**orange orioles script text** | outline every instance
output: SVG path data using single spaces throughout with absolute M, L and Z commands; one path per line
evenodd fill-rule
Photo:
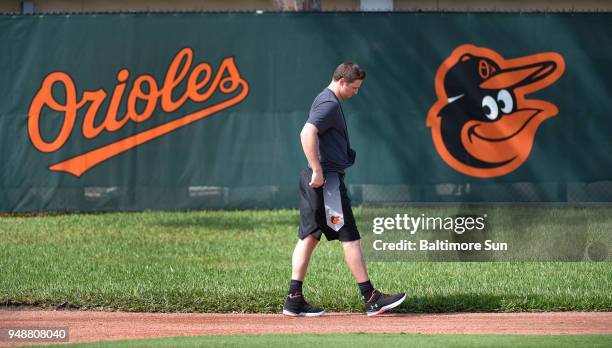
M 52 171 L 63 171 L 79 177 L 93 167 L 117 155 L 239 103 L 245 99 L 249 89 L 247 81 L 242 78 L 233 57 L 224 57 L 215 75 L 210 64 L 203 62 L 197 65 L 190 71 L 193 60 L 193 52 L 191 48 L 184 48 L 176 54 L 168 68 L 163 83 L 160 87 L 153 76 L 145 74 L 138 76 L 134 81 L 130 90 L 126 92 L 130 71 L 124 68 L 117 73 L 117 83 L 110 97 L 106 114 L 103 120 L 96 120 L 100 108 L 109 96 L 104 89 L 84 91 L 79 100 L 75 83 L 69 74 L 62 72 L 53 72 L 46 76 L 31 103 L 28 113 L 28 131 L 31 142 L 39 151 L 48 153 L 60 150 L 72 135 L 79 111 L 84 112 L 82 127 L 82 136 L 87 139 L 94 139 L 104 132 L 113 132 L 122 128 L 127 122 L 142 123 L 149 119 L 158 107 L 166 113 L 175 112 L 189 100 L 198 103 L 206 102 L 216 91 L 232 96 L 225 100 L 212 105 L 207 105 L 199 110 L 169 121 L 165 123 L 129 136 L 117 141 L 72 157 L 49 167 Z M 40 123 L 45 108 L 61 113 L 63 117 L 63 123 L 58 134 L 51 140 L 44 140 L 41 134 Z M 65 91 L 65 99 L 60 103 L 53 95 L 53 87 L 59 83 Z M 183 95 L 173 100 L 173 90 L 182 83 L 186 83 Z M 119 117 L 119 107 L 123 97 L 127 95 L 126 109 L 124 114 Z M 145 108 L 136 108 L 139 101 Z

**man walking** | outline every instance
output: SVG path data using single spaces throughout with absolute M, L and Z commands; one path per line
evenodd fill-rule
M 360 244 L 360 238 L 344 182 L 345 170 L 354 164 L 355 152 L 351 149 L 346 121 L 340 101 L 348 99 L 357 94 L 367 73 L 355 64 L 347 62 L 336 67 L 331 83 L 315 99 L 310 110 L 309 117 L 300 134 L 304 152 L 309 166 L 300 175 L 300 214 L 299 239 L 292 255 L 292 277 L 287 298 L 283 308 L 283 314 L 291 316 L 319 316 L 324 314 L 324 310 L 310 305 L 305 300 L 302 291 L 302 286 L 312 252 L 323 234 L 330 240 L 339 240 L 342 245 L 345 260 L 360 289 L 368 316 L 380 314 L 401 304 L 405 299 L 405 294 L 387 295 L 374 288 L 370 282 Z

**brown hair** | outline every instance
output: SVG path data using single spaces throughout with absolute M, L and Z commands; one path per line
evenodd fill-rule
M 336 81 L 340 80 L 342 77 L 347 83 L 351 83 L 357 80 L 364 80 L 366 76 L 366 72 L 357 65 L 351 62 L 344 62 L 337 67 L 334 72 L 333 76 L 333 80 Z

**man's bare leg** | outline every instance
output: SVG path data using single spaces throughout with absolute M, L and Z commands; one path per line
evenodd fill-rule
M 283 314 L 290 316 L 308 316 L 313 317 L 322 315 L 326 312 L 322 308 L 314 307 L 307 303 L 304 298 L 302 292 L 302 285 L 309 263 L 310 257 L 318 242 L 316 238 L 310 235 L 302 240 L 298 240 L 292 256 L 292 278 L 287 298 L 283 307 Z
M 341 243 L 344 251 L 344 255 L 345 261 L 349 268 L 357 283 L 362 283 L 368 281 L 369 279 L 364 259 L 362 253 L 361 247 L 360 240 L 355 240 L 357 241 L 343 242 Z
M 366 307 L 366 315 L 371 316 L 377 315 L 398 306 L 404 301 L 406 297 L 404 293 L 390 295 L 384 294 L 374 288 L 369 279 L 361 248 L 360 240 L 354 241 L 342 242 L 345 260 L 350 270 L 358 284 L 361 293 Z
M 294 250 L 292 258 L 292 275 L 291 279 L 296 280 L 303 281 L 305 276 L 311 255 L 318 243 L 318 240 L 312 235 L 310 235 L 303 239 L 304 240 L 299 239 Z

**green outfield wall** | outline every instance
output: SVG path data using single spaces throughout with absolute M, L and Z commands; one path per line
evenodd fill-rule
M 431 202 L 511 202 L 612 203 L 612 13 L 335 13 L 297 14 L 264 13 L 22 15 L 0 17 L 0 212 L 287 207 L 297 206 L 298 172 L 307 165 L 298 138 L 314 97 L 329 83 L 333 70 L 341 61 L 355 61 L 368 72 L 358 96 L 343 102 L 351 143 L 357 154 L 356 164 L 348 170 L 346 180 L 355 203 L 374 201 Z

